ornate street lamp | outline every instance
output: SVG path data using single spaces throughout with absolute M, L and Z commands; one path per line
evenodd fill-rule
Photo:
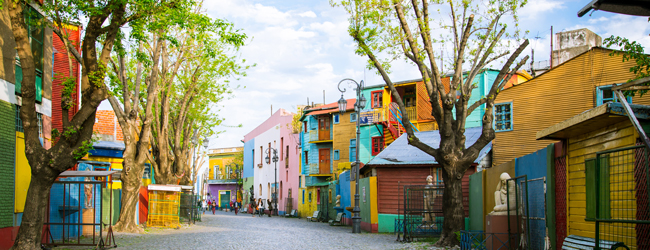
M 277 215 L 277 188 L 278 190 L 277 183 L 277 163 L 279 159 L 277 150 L 269 147 L 267 150 L 267 155 L 265 159 L 268 164 L 272 160 L 275 164 L 275 169 L 274 173 L 275 177 L 275 184 L 274 182 L 275 187 L 274 190 L 275 190 L 274 194 L 272 198 L 275 205 L 274 207 L 274 211 L 271 211 L 271 213 L 276 212 L 275 214 Z M 273 156 L 270 158 L 271 153 L 271 149 L 273 152 Z
M 355 170 L 355 205 L 353 209 L 353 214 L 352 218 L 353 224 L 353 228 L 352 233 L 361 233 L 360 225 L 361 219 L 360 215 L 359 198 L 359 177 L 360 169 L 359 150 L 360 140 L 359 142 L 360 134 L 360 113 L 363 108 L 365 108 L 366 102 L 365 98 L 361 92 L 364 83 L 363 80 L 359 83 L 352 79 L 347 78 L 342 80 L 338 84 L 338 88 L 342 95 L 340 100 L 338 101 L 339 111 L 342 114 L 346 112 L 347 108 L 347 102 L 343 96 L 343 94 L 346 90 L 345 88 L 341 89 L 341 84 L 346 81 L 350 81 L 356 85 L 356 101 L 354 106 L 356 113 L 357 118 L 356 121 L 356 135 Z

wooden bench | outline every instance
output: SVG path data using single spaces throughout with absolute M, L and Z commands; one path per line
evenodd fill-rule
M 579 249 L 594 249 L 596 242 L 594 238 L 591 238 L 574 235 L 570 235 L 565 238 L 562 249 L 570 250 Z M 610 249 L 614 250 L 620 248 L 630 249 L 622 242 L 618 242 L 603 240 L 599 240 L 599 247 L 602 249 Z
M 329 220 L 329 225 L 332 226 L 339 226 L 341 225 L 341 221 L 343 216 L 343 213 L 341 212 L 339 213 L 338 213 L 335 220 Z
M 317 223 L 319 220 L 320 211 L 316 210 L 318 211 L 315 211 L 313 215 L 311 217 L 307 217 L 308 222 L 309 221 L 313 221 L 315 218 Z

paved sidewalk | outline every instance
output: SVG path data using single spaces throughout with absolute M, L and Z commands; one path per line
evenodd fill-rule
M 205 213 L 203 221 L 191 226 L 178 229 L 149 229 L 147 234 L 134 234 L 116 233 L 116 241 L 120 249 L 260 249 L 264 250 L 269 249 L 411 249 L 423 247 L 419 243 L 404 244 L 395 241 L 396 237 L 392 234 L 372 234 L 366 233 L 352 234 L 349 226 L 332 227 L 326 223 L 308 222 L 304 219 L 276 217 L 252 217 L 248 214 L 240 214 L 236 216 L 231 212 L 219 212 L 215 215 Z

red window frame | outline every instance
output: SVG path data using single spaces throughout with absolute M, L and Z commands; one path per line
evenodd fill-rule
M 374 156 L 381 152 L 384 148 L 385 147 L 384 138 L 380 136 L 376 137 L 372 137 L 372 155 Z
M 374 108 L 381 108 L 383 104 L 383 90 L 379 90 L 375 91 L 372 91 L 371 94 L 371 107 Z

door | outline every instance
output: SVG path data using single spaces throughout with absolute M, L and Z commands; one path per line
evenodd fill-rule
M 330 140 L 330 117 L 325 116 L 321 116 L 320 118 L 319 116 L 319 140 Z
M 319 149 L 319 174 L 329 174 L 330 172 L 330 149 L 328 148 L 322 148 L 324 149 Z
M 230 199 L 230 191 L 220 191 L 219 196 L 219 207 L 222 208 L 228 208 Z

